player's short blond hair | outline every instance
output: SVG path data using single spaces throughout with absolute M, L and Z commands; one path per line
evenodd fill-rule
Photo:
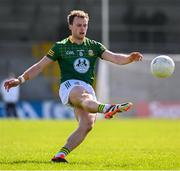
M 73 10 L 73 12 L 72 10 L 68 16 L 67 15 L 67 20 L 69 25 L 72 25 L 75 17 L 86 18 L 87 18 L 89 22 L 89 18 L 88 13 L 83 12 L 85 11 L 79 10 Z

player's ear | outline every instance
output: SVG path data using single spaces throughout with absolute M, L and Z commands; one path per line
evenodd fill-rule
M 68 28 L 69 26 L 69 30 L 72 30 L 72 25 L 69 24 Z

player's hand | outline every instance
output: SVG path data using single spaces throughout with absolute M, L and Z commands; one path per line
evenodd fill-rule
M 143 55 L 141 53 L 137 52 L 133 52 L 131 53 L 130 53 L 129 57 L 130 61 L 133 61 L 131 62 L 136 61 L 142 61 L 143 57 Z
M 19 85 L 20 85 L 20 83 L 19 79 L 14 78 L 12 79 L 7 80 L 4 82 L 4 86 L 7 91 L 9 91 L 10 88 L 15 87 Z

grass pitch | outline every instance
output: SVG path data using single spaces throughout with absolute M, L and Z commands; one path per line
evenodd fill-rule
M 70 163 L 66 164 L 62 163 L 52 163 L 50 160 L 53 156 L 65 142 L 70 133 L 75 129 L 77 125 L 76 121 L 30 120 L 20 121 L 22 120 L 0 120 L 0 169 L 3 170 L 124 170 L 128 169 L 135 170 L 176 170 L 180 169 L 180 120 L 149 120 L 127 119 L 119 120 L 113 119 L 111 120 L 107 120 L 97 121 L 94 130 L 90 133 L 85 141 L 75 150 L 70 153 L 67 159 Z

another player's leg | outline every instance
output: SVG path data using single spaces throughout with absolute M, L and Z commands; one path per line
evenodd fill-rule
M 53 162 L 67 162 L 67 160 L 65 158 L 70 152 L 78 146 L 80 145 L 87 135 L 92 128 L 94 124 L 96 119 L 96 115 L 95 114 L 91 114 L 79 108 L 75 108 L 76 119 L 77 117 L 79 124 L 79 125 L 77 129 L 72 133 L 68 139 L 66 144 L 61 149 L 52 159 Z

